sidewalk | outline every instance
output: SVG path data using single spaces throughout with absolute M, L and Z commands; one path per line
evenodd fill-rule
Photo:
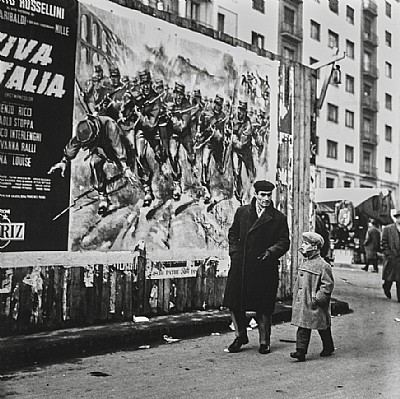
M 28 335 L 23 335 L 0 338 L 0 373 L 18 368 L 34 366 L 40 363 L 64 361 L 73 358 L 105 353 L 120 350 L 128 350 L 137 349 L 143 345 L 158 344 L 165 343 L 164 335 L 175 338 L 186 338 L 230 331 L 230 326 L 231 321 L 229 311 L 211 310 L 155 317 L 146 322 L 128 322 L 44 332 Z M 290 303 L 277 303 L 275 312 L 273 316 L 273 323 L 290 322 L 292 309 Z M 350 312 L 348 303 L 332 299 L 332 315 L 344 314 Z

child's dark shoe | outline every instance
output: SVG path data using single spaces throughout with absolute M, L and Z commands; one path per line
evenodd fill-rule
M 297 359 L 298 359 L 299 362 L 304 362 L 306 360 L 305 355 L 305 353 L 301 351 L 297 350 L 295 352 L 291 352 L 290 355 L 290 357 Z
M 323 357 L 328 357 L 333 355 L 334 354 L 334 350 L 328 350 L 324 349 L 320 352 L 320 356 Z
M 262 354 L 269 354 L 271 352 L 269 344 L 268 346 L 264 344 L 260 344 L 259 349 L 259 353 Z

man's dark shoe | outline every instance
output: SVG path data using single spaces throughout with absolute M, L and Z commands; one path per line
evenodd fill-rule
M 373 273 L 378 273 L 379 271 L 374 269 L 372 272 Z
M 297 359 L 298 359 L 299 362 L 304 362 L 306 360 L 305 355 L 305 353 L 301 351 L 297 350 L 295 351 L 297 352 L 292 352 L 290 353 L 290 357 Z
M 389 289 L 387 289 L 384 285 L 382 286 L 385 294 L 387 298 L 391 299 L 391 293 Z
M 228 348 L 228 351 L 231 353 L 237 353 L 241 350 L 241 346 L 247 344 L 249 341 L 247 336 L 245 337 L 237 337 L 233 342 Z
M 367 272 L 368 271 L 368 267 L 366 266 L 361 269 Z
M 268 346 L 264 344 L 260 344 L 259 349 L 259 353 L 262 354 L 269 354 L 271 352 L 269 344 Z
M 323 357 L 328 357 L 334 354 L 334 350 L 328 350 L 324 349 L 320 352 L 320 356 Z

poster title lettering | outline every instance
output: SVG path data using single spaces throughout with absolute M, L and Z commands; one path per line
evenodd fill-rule
M 53 46 L 45 43 L 40 43 L 36 40 L 13 36 L 6 33 L 0 32 L 0 57 L 4 57 L 15 60 L 15 62 L 5 61 L 0 60 L 0 84 L 7 89 L 39 94 L 51 97 L 62 98 L 66 91 L 64 87 L 65 76 L 45 70 L 27 67 L 17 64 L 17 62 L 27 62 L 33 66 L 46 67 L 52 64 L 52 52 Z

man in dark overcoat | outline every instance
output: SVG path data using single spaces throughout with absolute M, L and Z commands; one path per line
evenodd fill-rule
M 241 346 L 248 343 L 246 311 L 255 311 L 259 332 L 259 352 L 265 354 L 270 352 L 270 339 L 272 314 L 275 308 L 276 297 L 279 281 L 279 260 L 289 249 L 290 243 L 287 217 L 275 208 L 272 201 L 272 192 L 275 187 L 273 183 L 265 180 L 254 182 L 255 195 L 250 204 L 239 207 L 236 212 L 228 234 L 231 263 L 226 286 L 223 304 L 231 310 L 231 315 L 235 328 L 236 340 L 227 348 L 230 353 L 240 352 Z
M 367 232 L 366 237 L 363 243 L 365 249 L 366 257 L 366 263 L 362 270 L 367 271 L 371 263 L 373 267 L 373 272 L 378 273 L 378 253 L 380 250 L 380 245 L 381 235 L 378 223 L 375 219 L 371 219 L 368 224 L 368 228 Z
M 389 225 L 384 227 L 382 232 L 381 245 L 382 252 L 384 257 L 382 277 L 384 281 L 383 288 L 385 295 L 389 298 L 391 298 L 391 287 L 393 282 L 396 282 L 397 294 L 397 299 L 400 303 L 400 210 L 397 210 L 394 216 L 395 218 L 395 223 Z

